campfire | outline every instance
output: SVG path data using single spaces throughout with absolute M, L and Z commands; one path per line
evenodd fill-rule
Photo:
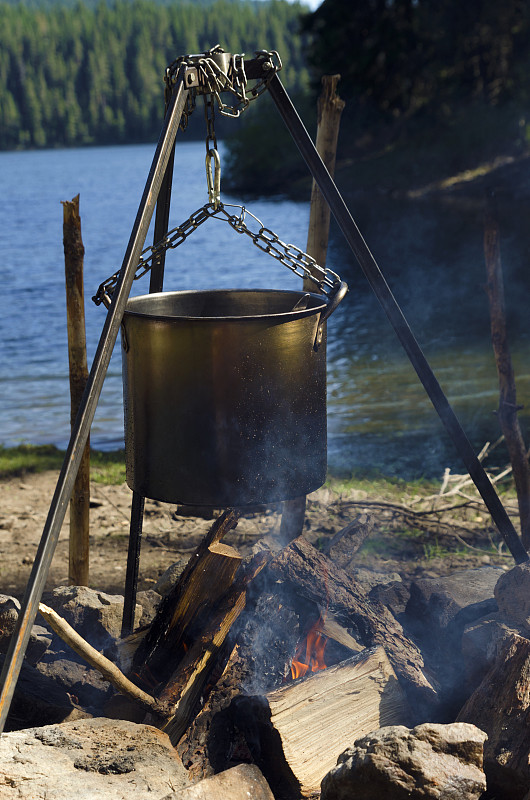
M 495 724 L 505 711 L 488 709 L 494 695 L 490 686 L 504 674 L 510 677 L 500 697 L 509 711 L 515 742 L 511 763 L 524 761 L 527 706 L 513 716 L 514 690 L 524 698 L 529 682 L 524 676 L 530 653 L 527 639 L 519 635 L 511 641 L 509 654 L 500 653 L 495 675 L 481 689 L 477 653 L 470 650 L 473 688 L 461 679 L 462 661 L 456 650 L 452 656 L 449 635 L 426 644 L 428 631 L 413 626 L 414 609 L 408 608 L 407 634 L 390 609 L 393 592 L 369 592 L 340 566 L 334 555 L 346 547 L 352 554 L 366 538 L 370 523 L 364 513 L 317 548 L 301 535 L 282 548 L 268 537 L 253 546 L 255 552 L 245 558 L 223 539 L 238 525 L 238 514 L 232 510 L 218 517 L 146 625 L 138 625 L 131 636 L 116 641 L 105 657 L 89 628 L 69 625 L 63 614 L 41 603 L 40 610 L 49 627 L 117 689 L 96 707 L 86 706 L 93 715 L 151 725 L 165 732 L 193 783 L 245 765 L 262 773 L 277 800 L 318 796 L 324 777 L 333 774 L 338 756 L 359 741 L 373 742 L 372 734 L 379 729 L 406 732 L 415 724 L 423 737 L 421 723 L 451 721 L 467 699 L 459 718 L 469 723 L 480 716 L 482 731 Z M 495 590 L 501 608 L 514 608 L 507 589 Z M 500 568 L 486 568 L 488 597 L 500 572 Z M 467 594 L 476 577 L 468 574 L 463 579 Z M 492 760 L 499 745 L 491 728 Z M 236 772 L 242 780 L 257 773 Z M 63 587 L 67 591 L 72 598 L 80 589 Z M 453 677 L 448 681 L 448 666 L 453 662 Z M 444 651 L 445 667 L 440 667 L 440 652 Z M 82 713 L 82 696 L 74 699 Z M 100 651 L 86 640 L 93 638 Z

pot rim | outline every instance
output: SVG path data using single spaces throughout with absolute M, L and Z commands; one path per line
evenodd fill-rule
M 309 292 L 293 290 L 269 289 L 250 289 L 219 289 L 166 291 L 135 296 L 129 298 L 125 309 L 124 316 L 164 321 L 194 321 L 198 322 L 221 321 L 232 321 L 230 322 L 287 318 L 293 320 L 314 315 L 323 311 L 328 307 L 326 296 Z M 173 296 L 218 295 L 224 294 L 248 294 L 293 295 L 293 304 L 306 295 L 320 303 L 307 309 L 271 312 L 265 314 L 221 315 L 216 316 L 152 313 L 145 311 L 134 311 L 134 305 L 142 301 L 158 298 L 162 296 L 167 297 Z

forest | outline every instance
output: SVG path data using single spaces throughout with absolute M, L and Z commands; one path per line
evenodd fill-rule
M 5 0 L 0 3 L 0 150 L 153 141 L 160 131 L 164 70 L 180 54 L 203 52 L 219 42 L 226 51 L 251 55 L 260 48 L 279 50 L 284 64 L 280 77 L 306 120 L 314 126 L 315 102 L 322 74 L 340 73 L 339 93 L 345 100 L 339 157 L 360 159 L 401 147 L 414 148 L 436 138 L 449 152 L 444 161 L 456 156 L 455 169 L 468 159 L 494 158 L 497 152 L 526 150 L 530 137 L 528 66 L 530 59 L 530 4 L 523 0 L 474 0 L 473 4 L 455 0 L 326 0 L 311 14 L 304 5 L 281 0 L 61 0 Z M 245 173 L 246 158 L 259 163 L 272 192 L 296 175 L 290 170 L 293 150 L 280 123 L 269 113 L 266 99 L 255 104 L 242 125 L 231 129 L 230 157 Z
M 126 143 L 156 140 L 163 115 L 163 78 L 167 65 L 180 55 L 203 52 L 219 43 L 229 52 L 253 54 L 256 49 L 279 50 L 284 63 L 282 78 L 292 91 L 307 90 L 309 75 L 304 63 L 303 38 L 299 33 L 301 6 L 280 0 L 256 3 L 218 0 L 208 5 L 185 2 L 168 5 L 150 0 L 116 0 L 112 2 L 53 4 L 47 1 L 42 5 L 0 2 L 0 149 L 36 148 L 111 143 Z

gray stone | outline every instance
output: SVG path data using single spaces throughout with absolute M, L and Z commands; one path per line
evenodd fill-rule
M 395 580 L 387 583 L 375 585 L 369 592 L 369 597 L 372 602 L 376 602 L 386 606 L 396 619 L 401 622 L 405 609 L 410 598 L 410 590 L 400 578 L 399 582 Z
M 0 653 L 6 654 L 8 648 L 11 636 L 15 628 L 17 622 L 20 609 L 20 603 L 16 598 L 5 595 L 0 595 Z M 33 666 L 40 660 L 50 645 L 52 640 L 52 635 L 45 627 L 37 625 L 33 625 L 31 630 L 30 637 L 25 653 L 25 659 Z
M 207 778 L 192 786 L 167 795 L 163 800 L 275 800 L 272 792 L 262 773 L 257 766 L 250 764 L 241 764 L 211 777 Z
M 364 568 L 356 567 L 353 567 L 350 572 L 367 594 L 375 587 L 378 586 L 386 585 L 397 582 L 401 582 L 401 576 L 397 572 L 387 573 L 378 572 Z
M 424 723 L 411 730 L 403 726 L 393 726 L 382 728 L 358 740 L 339 757 L 337 764 L 322 781 L 321 800 L 411 800 L 477 800 L 487 787 L 483 768 L 483 746 L 487 736 L 472 724 L 455 723 L 447 725 Z
M 459 571 L 449 576 L 423 579 L 412 581 L 410 598 L 406 608 L 407 623 L 419 635 L 425 636 L 426 641 L 436 647 L 446 648 L 449 638 L 453 646 L 466 625 L 486 615 L 497 611 L 497 604 L 494 598 L 495 586 L 500 576 L 505 574 L 502 569 L 494 567 L 481 567 L 481 568 Z
M 83 717 L 91 716 L 78 706 L 69 692 L 48 676 L 42 675 L 38 670 L 24 659 L 20 673 L 18 678 L 6 723 L 6 730 L 11 731 L 38 725 L 45 725 Z M 3 664 L 4 656 L 0 654 L 0 669 Z
M 500 614 L 505 618 L 507 622 L 514 623 L 516 627 L 522 626 L 527 636 L 530 632 L 530 562 L 526 562 L 515 566 L 507 572 L 503 572 L 495 587 L 495 596 Z
M 124 598 L 120 595 L 112 595 L 82 586 L 64 586 L 54 589 L 48 604 L 64 618 L 77 632 L 98 650 L 102 650 L 112 644 L 112 640 L 120 638 Z M 137 604 L 135 611 L 135 625 L 137 625 L 142 615 L 142 607 Z
M 182 559 L 170 565 L 163 574 L 159 577 L 158 581 L 154 584 L 153 589 L 161 595 L 166 595 L 173 587 L 183 571 L 186 565 L 186 559 Z
M 148 589 L 137 593 L 137 603 L 142 607 L 142 612 L 138 624 L 141 627 L 151 624 L 155 617 L 159 605 L 162 599 L 161 594 L 153 589 Z
M 40 674 L 54 680 L 58 685 L 68 692 L 74 703 L 78 704 L 95 714 L 98 709 L 102 709 L 104 704 L 108 699 L 110 685 L 97 670 L 91 668 L 81 659 L 74 661 L 72 651 L 63 651 L 56 653 L 48 652 L 36 666 Z
M 151 726 L 101 718 L 28 729 L 6 734 L 0 738 L 0 797 L 4 800 L 73 800 L 128 800 L 163 797 L 170 791 L 178 790 L 189 784 L 186 772 L 174 750 L 167 735 Z

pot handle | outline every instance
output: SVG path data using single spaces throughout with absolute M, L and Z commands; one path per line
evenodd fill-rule
M 336 309 L 347 293 L 348 291 L 348 284 L 342 280 L 337 286 L 329 297 L 329 301 L 325 309 L 321 314 L 313 347 L 315 351 L 319 349 L 323 336 L 323 328 L 326 321 Z

